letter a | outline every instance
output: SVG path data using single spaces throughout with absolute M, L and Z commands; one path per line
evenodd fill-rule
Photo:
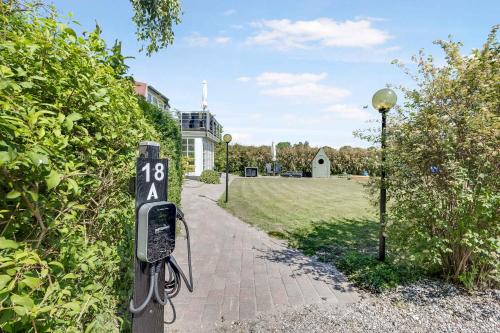
M 155 187 L 155 183 L 153 182 L 149 191 L 147 198 L 147 200 L 150 200 L 151 198 L 155 199 L 159 199 L 158 198 L 157 192 Z

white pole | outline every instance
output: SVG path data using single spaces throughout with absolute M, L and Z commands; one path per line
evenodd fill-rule
M 208 109 L 208 85 L 206 80 L 203 80 L 202 83 L 202 110 L 205 111 Z

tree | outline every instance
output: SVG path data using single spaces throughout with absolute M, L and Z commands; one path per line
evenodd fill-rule
M 138 40 L 146 43 L 146 54 L 150 55 L 162 48 L 166 48 L 168 45 L 173 43 L 174 39 L 173 25 L 181 23 L 180 17 L 182 13 L 180 0 L 130 0 L 135 12 L 133 20 L 137 26 L 136 34 Z
M 182 9 L 180 0 L 130 0 L 134 11 L 133 20 L 137 27 L 136 34 L 138 40 L 145 43 L 140 50 L 146 49 L 146 54 L 149 55 L 156 52 L 160 49 L 165 48 L 173 43 L 174 37 L 173 26 L 181 22 Z M 45 0 L 9 0 L 7 1 L 2 1 L 2 6 L 0 7 L 1 13 L 6 14 L 9 12 L 18 12 L 46 7 L 49 2 Z
M 391 200 L 388 229 L 389 236 L 394 242 L 394 253 L 405 253 L 408 260 L 414 260 L 432 270 L 436 270 L 468 287 L 494 285 L 499 283 L 499 259 L 500 225 L 498 221 L 500 202 L 499 116 L 500 110 L 500 48 L 497 39 L 498 26 L 495 26 L 483 47 L 466 56 L 461 53 L 461 44 L 451 40 L 434 42 L 445 52 L 446 65 L 437 66 L 431 56 L 427 56 L 421 51 L 418 57 L 414 57 L 418 70 L 416 75 L 401 66 L 417 83 L 414 89 L 400 87 L 406 99 L 403 105 L 389 118 L 387 155 L 388 191 Z
M 289 142 L 279 142 L 276 146 L 277 149 L 279 149 L 291 147 L 291 143 Z

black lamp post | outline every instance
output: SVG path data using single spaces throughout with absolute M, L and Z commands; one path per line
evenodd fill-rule
M 225 203 L 229 202 L 228 201 L 228 185 L 229 175 L 228 177 L 229 169 L 229 163 L 228 146 L 232 139 L 232 137 L 230 134 L 226 134 L 223 136 L 223 140 L 226 144 L 226 184 L 225 199 Z
M 386 187 L 385 180 L 386 176 L 385 163 L 386 133 L 386 117 L 387 113 L 396 103 L 397 97 L 394 91 L 386 88 L 378 91 L 373 95 L 372 102 L 373 107 L 379 111 L 382 117 L 381 138 L 381 170 L 380 205 L 380 220 L 379 243 L 379 254 L 378 258 L 381 262 L 385 260 L 385 233 L 386 211 Z

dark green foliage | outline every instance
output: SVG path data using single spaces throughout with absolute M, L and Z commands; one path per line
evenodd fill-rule
M 462 284 L 469 288 L 498 286 L 500 282 L 500 227 L 499 218 L 500 196 L 499 114 L 500 106 L 500 45 L 496 34 L 500 26 L 495 26 L 481 49 L 475 50 L 465 56 L 460 43 L 449 41 L 436 41 L 445 54 L 446 64 L 435 65 L 432 57 L 421 52 L 414 60 L 417 67 L 416 75 L 404 69 L 416 82 L 414 89 L 401 88 L 405 98 L 402 106 L 389 114 L 388 123 L 387 167 L 388 173 L 389 216 L 387 228 L 388 238 L 393 240 L 394 252 L 407 261 L 411 261 L 431 271 L 438 271 L 446 278 Z M 373 181 L 373 191 L 378 192 L 379 184 Z M 377 136 L 370 139 L 376 142 Z
M 58 22 L 55 13 L 49 13 L 49 18 L 42 18 L 29 11 L 8 11 L 6 2 L 0 2 L 0 231 L 0 332 L 86 331 L 113 332 L 127 328 L 129 315 L 125 307 L 130 296 L 134 225 L 134 201 L 127 191 L 128 180 L 134 175 L 137 146 L 141 140 L 162 141 L 164 152 L 173 158 L 176 153 L 168 150 L 178 148 L 174 139 L 168 140 L 169 130 L 155 124 L 161 135 L 150 122 L 156 119 L 154 111 L 144 113 L 140 110 L 131 81 L 122 77 L 125 68 L 118 44 L 110 52 L 99 35 L 99 29 L 80 37 L 69 25 Z M 178 174 L 173 173 L 170 180 L 174 200 L 178 200 L 179 190 Z
M 220 182 L 220 176 L 219 172 L 212 170 L 204 170 L 201 174 L 199 180 L 200 181 L 204 183 L 211 184 L 219 184 Z
M 139 104 L 144 113 L 152 124 L 157 132 L 160 136 L 161 152 L 161 156 L 169 158 L 169 179 L 169 185 L 168 200 L 177 204 L 180 204 L 183 176 L 183 172 L 181 160 L 182 150 L 182 145 L 181 133 L 178 121 L 172 117 L 170 113 L 162 110 L 146 101 L 141 95 L 139 98 Z
M 313 255 L 319 253 L 326 253 L 330 256 L 339 256 L 347 251 L 352 251 L 356 250 L 362 253 L 375 255 L 378 242 L 378 224 L 374 219 L 362 218 L 334 218 L 328 219 L 320 220 L 309 226 L 288 232 L 288 236 L 292 245 L 302 250 L 306 255 Z
M 289 142 L 280 142 L 276 144 L 276 148 L 279 149 L 291 147 L 291 143 Z
M 418 277 L 420 273 L 394 261 L 392 256 L 384 263 L 377 260 L 378 234 L 379 226 L 377 222 L 372 219 L 351 219 L 343 218 L 315 222 L 311 227 L 300 228 L 288 233 L 285 238 L 289 240 L 290 244 L 300 249 L 307 255 L 317 255 L 321 261 L 333 263 L 353 282 L 358 286 L 371 291 L 378 292 L 412 281 Z
M 344 253 L 341 257 L 334 261 L 339 269 L 346 274 L 348 278 L 358 286 L 372 291 L 379 292 L 397 287 L 399 285 L 408 283 L 416 280 L 422 273 L 414 268 L 400 264 L 395 263 L 389 260 L 381 262 L 373 255 L 367 255 L 352 251 Z
M 338 149 L 325 147 L 325 151 L 331 160 L 331 174 L 338 174 L 345 173 L 357 175 L 362 175 L 365 170 L 374 175 L 378 173 L 377 154 L 377 150 L 373 148 L 356 148 L 345 146 Z M 230 171 L 237 174 L 243 175 L 245 166 L 258 166 L 260 174 L 265 173 L 265 165 L 272 162 L 271 150 L 271 146 L 247 146 L 236 144 L 229 146 L 230 156 Z M 277 163 L 282 164 L 284 171 L 301 171 L 305 173 L 311 172 L 311 162 L 318 150 L 318 147 L 311 147 L 307 144 L 300 143 L 292 146 L 284 144 L 277 148 Z M 225 144 L 222 143 L 217 146 L 215 160 L 215 165 L 217 170 L 221 171 L 225 170 Z
M 180 24 L 180 17 L 182 13 L 180 0 L 130 0 L 135 12 L 133 19 L 137 27 L 136 33 L 138 40 L 147 43 L 146 48 L 148 55 L 168 46 L 174 42 L 173 24 Z

